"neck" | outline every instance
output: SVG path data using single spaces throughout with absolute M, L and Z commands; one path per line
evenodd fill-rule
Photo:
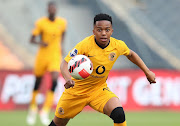
M 49 15 L 49 20 L 54 21 L 55 20 L 55 16 L 53 15 Z
M 96 39 L 95 37 L 95 41 L 98 46 L 103 49 L 107 47 L 109 45 L 110 41 L 109 39 L 109 41 L 106 45 L 102 45 L 98 44 L 97 40 Z

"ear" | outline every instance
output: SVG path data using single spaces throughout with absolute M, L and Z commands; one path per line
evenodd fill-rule
M 93 28 L 93 33 L 95 36 L 95 30 Z
M 112 36 L 113 33 L 113 28 L 111 34 Z
M 93 33 L 95 36 L 95 24 L 93 27 Z

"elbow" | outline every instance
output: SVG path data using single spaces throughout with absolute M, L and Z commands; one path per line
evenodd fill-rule
M 130 50 L 130 52 L 128 56 L 126 56 L 130 61 L 134 56 L 136 53 L 134 51 Z
M 33 34 L 30 39 L 30 43 L 33 43 L 34 45 L 35 41 L 35 36 Z
M 132 55 L 133 54 L 130 54 L 126 56 L 128 59 L 131 59 Z
M 31 39 L 30 42 L 32 45 L 34 43 Z

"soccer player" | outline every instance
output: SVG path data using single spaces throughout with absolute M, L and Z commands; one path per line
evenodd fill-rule
M 56 4 L 53 2 L 49 2 L 48 5 L 48 17 L 43 17 L 38 20 L 35 24 L 35 28 L 32 32 L 31 40 L 30 41 L 31 43 L 39 45 L 39 50 L 37 54 L 35 64 L 34 73 L 36 77 L 34 88 L 32 94 L 32 99 L 30 103 L 28 116 L 27 117 L 27 123 L 31 125 L 35 124 L 38 107 L 36 101 L 36 97 L 38 93 L 38 89 L 39 89 L 42 78 L 46 71 L 50 72 L 51 77 L 52 81 L 52 85 L 51 89 L 47 92 L 45 101 L 42 108 L 40 112 L 40 118 L 43 124 L 48 125 L 50 122 L 49 117 L 49 113 L 53 103 L 54 92 L 57 85 L 57 80 L 59 76 L 60 68 L 60 64 L 62 60 L 62 48 L 61 48 L 64 36 L 66 29 L 67 20 L 61 17 L 56 17 Z M 38 35 L 40 38 L 39 42 L 37 39 Z
M 73 48 L 65 58 L 61 65 L 61 71 L 64 78 L 66 82 L 64 86 L 66 88 L 61 97 L 57 105 L 54 119 L 49 126 L 65 126 L 71 118 L 75 117 L 79 113 L 83 110 L 84 107 L 88 105 L 95 110 L 105 114 L 111 118 L 114 122 L 114 126 L 126 126 L 125 114 L 120 101 L 116 95 L 112 92 L 111 92 L 107 86 L 106 80 L 108 76 L 109 72 L 112 68 L 113 65 L 117 59 L 121 55 L 125 55 L 129 60 L 137 65 L 145 74 L 147 78 L 150 83 L 156 83 L 155 78 L 155 74 L 151 71 L 148 68 L 138 55 L 135 52 L 128 48 L 125 42 L 116 39 L 111 36 L 113 32 L 112 23 L 112 19 L 110 15 L 104 14 L 99 14 L 94 17 L 94 27 L 93 31 L 94 35 L 89 36 L 76 45 L 74 49 Z M 82 54 L 89 57 L 93 64 L 93 71 L 91 75 L 83 80 L 78 80 L 71 78 L 70 74 L 69 74 L 67 65 L 70 60 L 73 56 L 78 54 Z

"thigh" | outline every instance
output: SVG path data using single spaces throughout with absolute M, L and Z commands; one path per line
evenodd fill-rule
M 121 107 L 121 104 L 119 98 L 115 97 L 112 97 L 112 98 L 108 100 L 103 109 L 104 113 L 109 116 L 110 116 L 111 113 L 115 108 L 120 107 Z
M 35 63 L 34 69 L 34 73 L 36 76 L 40 76 L 44 75 L 45 71 L 46 73 L 46 68 L 47 64 L 46 60 L 45 60 L 42 58 L 37 57 Z
M 83 110 L 83 109 L 87 104 L 87 97 L 81 96 L 76 96 L 69 94 L 65 92 L 64 92 L 61 97 L 57 105 L 55 114 L 56 116 L 56 117 L 65 119 L 69 119 L 74 117 Z
M 51 76 L 52 80 L 57 80 L 59 76 L 59 72 L 51 72 Z
M 60 72 L 60 62 L 61 62 L 59 58 L 57 57 L 58 58 L 53 58 L 50 60 L 49 60 L 48 64 L 48 68 L 47 68 L 49 72 Z
M 93 95 L 91 97 L 89 105 L 94 109 L 102 113 L 103 113 L 107 114 L 104 112 L 104 107 L 109 100 L 113 98 L 118 98 L 113 92 L 112 93 L 108 87 L 101 87 L 100 89 L 93 93 Z

